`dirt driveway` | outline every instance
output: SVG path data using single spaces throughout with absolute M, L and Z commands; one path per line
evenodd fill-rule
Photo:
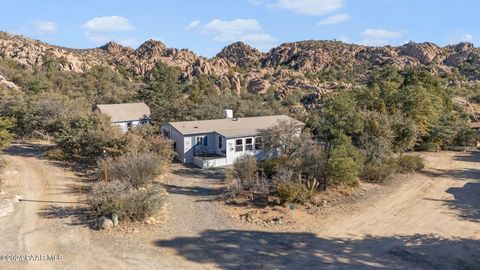
M 0 269 L 248 269 L 480 269 L 480 153 L 426 153 L 427 171 L 404 177 L 404 183 L 393 187 L 380 197 L 359 203 L 347 211 L 334 214 L 318 222 L 319 226 L 309 230 L 301 229 L 285 231 L 262 229 L 227 218 L 214 201 L 221 192 L 221 171 L 206 171 L 175 165 L 166 187 L 169 192 L 169 215 L 165 225 L 136 233 L 101 232 L 88 228 L 88 220 L 82 219 L 85 209 L 81 187 L 85 184 L 82 179 L 66 168 L 41 158 L 46 146 L 40 143 L 19 143 L 10 148 L 5 156 L 10 164 L 7 170 L 4 198 L 20 195 L 24 200 L 14 203 L 14 211 L 0 218 L 0 255 L 62 255 L 62 261 L 0 262 Z

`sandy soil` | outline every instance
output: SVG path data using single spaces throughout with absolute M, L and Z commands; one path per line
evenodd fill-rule
M 281 227 L 266 227 L 245 223 L 224 213 L 217 200 L 222 191 L 222 170 L 204 171 L 175 164 L 166 186 L 170 194 L 168 198 L 168 218 L 162 226 L 153 226 L 130 233 L 122 231 L 101 232 L 90 228 L 85 216 L 84 198 L 81 192 L 84 180 L 66 167 L 41 158 L 45 145 L 38 143 L 19 143 L 10 148 L 5 156 L 9 163 L 2 199 L 11 199 L 18 195 L 25 200 L 14 203 L 14 211 L 0 218 L 0 255 L 61 255 L 62 261 L 0 262 L 0 269 L 245 269 L 480 269 L 480 153 L 460 153 L 446 152 L 425 154 L 427 167 L 424 173 L 408 175 L 381 189 L 378 196 L 360 201 L 348 207 L 338 209 L 328 216 L 314 218 L 312 223 Z

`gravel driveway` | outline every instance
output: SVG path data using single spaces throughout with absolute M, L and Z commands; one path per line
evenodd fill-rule
M 354 210 L 326 217 L 319 226 L 310 230 L 299 228 L 281 232 L 263 228 L 228 218 L 215 201 L 222 192 L 222 170 L 202 170 L 175 164 L 171 173 L 167 176 L 168 204 L 168 216 L 164 226 L 143 228 L 136 233 L 102 232 L 89 228 L 87 220 L 82 219 L 85 206 L 81 187 L 85 184 L 78 175 L 62 165 L 42 158 L 46 145 L 36 142 L 26 142 L 13 145 L 4 157 L 10 162 L 7 171 L 14 172 L 6 176 L 5 197 L 12 198 L 17 194 L 26 200 L 14 204 L 14 211 L 0 218 L 0 269 L 480 269 L 480 153 L 426 153 L 426 169 L 423 173 L 408 175 L 402 184 L 379 197 L 357 205 Z M 1 256 L 10 254 L 62 254 L 62 261 L 5 262 Z

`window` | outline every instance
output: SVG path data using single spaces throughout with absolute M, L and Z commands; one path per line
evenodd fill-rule
M 253 149 L 253 138 L 246 138 L 245 141 L 245 145 L 246 151 L 252 151 Z
M 169 130 L 163 130 L 163 133 L 166 138 L 170 139 L 171 138 L 171 134 Z
M 223 147 L 223 138 L 219 136 L 218 147 L 220 149 L 224 148 Z
M 243 139 L 238 139 L 236 140 L 235 141 L 235 151 L 238 152 L 242 152 L 243 150 Z
M 195 142 L 196 140 L 196 145 L 200 145 L 207 146 L 208 144 L 208 137 L 206 136 L 197 136 Z
M 255 149 L 262 149 L 262 138 L 260 137 L 256 137 L 255 140 Z

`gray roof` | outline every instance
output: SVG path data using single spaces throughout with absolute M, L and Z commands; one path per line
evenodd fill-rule
M 304 123 L 285 115 L 276 115 L 274 116 L 267 116 L 243 118 L 223 119 L 191 121 L 170 122 L 168 123 L 182 134 L 186 135 L 206 133 L 212 133 L 214 132 L 228 138 L 256 135 L 262 129 L 268 128 L 276 125 L 282 121 L 294 121 L 300 126 L 304 126 Z
M 137 121 L 146 117 L 150 117 L 150 109 L 145 103 L 141 102 L 142 103 L 135 103 L 113 104 L 100 104 L 96 105 L 96 109 L 97 109 L 102 113 L 110 116 L 112 122 L 118 122 Z

